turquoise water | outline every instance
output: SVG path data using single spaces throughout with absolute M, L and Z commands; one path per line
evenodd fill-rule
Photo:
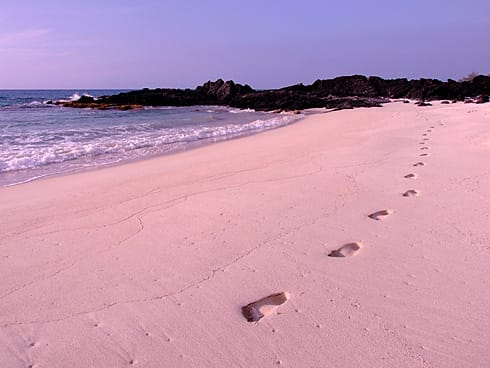
M 78 109 L 68 108 L 46 103 L 48 101 L 77 99 L 82 93 L 96 97 L 121 92 L 113 90 L 76 91 L 72 90 L 18 90 L 14 91 L 0 90 L 0 186 L 13 185 L 56 174 L 69 172 L 168 153 L 186 149 L 197 144 L 205 144 L 290 124 L 301 116 L 286 115 L 235 109 L 221 106 L 206 106 L 150 108 L 129 111 Z

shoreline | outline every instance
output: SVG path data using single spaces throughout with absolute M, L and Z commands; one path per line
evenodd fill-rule
M 246 131 L 227 136 L 221 136 L 193 141 L 184 142 L 185 146 L 171 148 L 166 151 L 145 156 L 127 158 L 123 158 L 118 161 L 102 163 L 97 163 L 88 166 L 68 169 L 69 170 L 42 174 L 17 182 L 0 185 L 0 188 L 10 187 L 20 185 L 39 180 L 43 180 L 49 178 L 80 173 L 133 163 L 179 153 L 226 141 L 238 139 L 280 128 L 296 123 L 312 112 L 320 109 L 310 109 L 310 112 L 299 114 L 296 119 L 289 122 L 284 125 L 280 125 L 270 128 L 248 132 Z M 35 168 L 23 169 L 27 171 L 42 170 L 47 166 L 41 166 Z M 11 172 L 0 173 L 0 175 L 16 175 L 20 171 L 9 171 Z M 289 113 L 277 113 L 281 115 L 294 115 Z
M 490 198 L 487 158 L 490 151 L 490 105 L 435 105 L 424 108 L 395 101 L 379 109 L 355 109 L 313 114 L 284 127 L 155 158 L 0 188 L 0 227 L 0 265 L 4 276 L 0 284 L 0 360 L 10 367 L 40 366 L 63 367 L 140 365 L 145 367 L 254 366 L 322 367 L 329 366 L 404 367 L 472 367 L 489 365 L 490 357 L 486 344 L 490 339 L 488 259 L 488 209 L 484 201 Z M 255 303 L 277 303 L 256 322 Z

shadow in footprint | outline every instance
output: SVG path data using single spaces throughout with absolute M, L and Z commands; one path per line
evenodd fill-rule
M 417 176 L 416 174 L 410 173 L 406 175 L 405 174 L 404 178 L 416 178 Z
M 353 242 L 355 243 L 348 243 L 337 249 L 332 251 L 328 256 L 331 257 L 350 257 L 352 256 L 359 251 L 361 247 L 359 243 Z
M 375 212 L 367 216 L 370 218 L 376 220 L 380 220 L 389 215 L 393 212 L 389 210 L 381 210 L 376 212 Z
M 242 315 L 246 318 L 248 322 L 257 322 L 262 318 L 270 315 L 274 313 L 280 305 L 284 304 L 289 298 L 289 294 L 286 292 L 281 292 L 279 293 L 275 293 L 254 302 L 248 304 L 242 307 Z
M 412 190 L 408 190 L 402 194 L 405 197 L 412 197 L 420 195 L 418 194 L 420 193 L 416 190 L 410 189 Z
M 413 166 L 418 167 L 419 166 L 423 166 L 426 164 L 423 162 L 418 162 L 412 165 Z
M 428 156 L 431 154 L 427 153 L 423 153 L 419 155 L 422 157 Z
M 427 150 L 431 147 L 426 146 L 424 147 L 419 148 L 422 150 Z

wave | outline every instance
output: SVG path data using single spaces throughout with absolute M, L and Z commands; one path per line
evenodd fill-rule
M 0 173 L 4 173 L 50 166 L 50 165 L 63 163 L 70 166 L 70 162 L 78 164 L 82 161 L 92 164 L 105 164 L 109 162 L 152 156 L 181 149 L 194 142 L 213 141 L 222 140 L 282 126 L 289 124 L 299 118 L 299 116 L 283 115 L 277 115 L 268 119 L 259 119 L 246 123 L 229 123 L 216 126 L 209 126 L 203 125 L 174 127 L 154 130 L 143 127 L 136 129 L 130 129 L 113 127 L 106 131 L 101 131 L 97 137 L 90 131 L 65 132 L 63 136 L 56 134 L 43 134 L 23 136 L 19 138 L 4 137 L 6 142 L 11 142 L 11 148 L 0 153 Z
M 69 98 L 61 99 L 60 99 L 56 101 L 61 103 L 66 102 L 74 102 L 79 100 L 83 97 L 89 97 L 95 99 L 93 100 L 97 100 L 97 98 L 87 93 L 82 93 L 81 96 L 78 92 L 74 92 Z M 47 100 L 43 102 L 46 103 L 52 103 L 52 100 Z

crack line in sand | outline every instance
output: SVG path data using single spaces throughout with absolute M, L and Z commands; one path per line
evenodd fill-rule
M 335 211 L 324 216 L 321 216 L 305 223 L 299 225 L 262 242 L 243 253 L 237 256 L 225 264 L 212 269 L 210 273 L 205 276 L 186 285 L 174 292 L 148 298 L 121 301 L 109 303 L 99 308 L 86 311 L 82 311 L 62 318 L 47 320 L 36 320 L 25 322 L 18 322 L 6 323 L 1 326 L 6 327 L 24 325 L 56 323 L 88 314 L 100 312 L 104 311 L 118 305 L 125 304 L 142 303 L 161 300 L 177 296 L 194 287 L 196 287 L 210 280 L 215 276 L 217 272 L 224 271 L 246 258 L 258 250 L 269 245 L 298 231 L 305 227 L 310 226 L 316 223 L 321 219 L 333 216 Z M 140 228 L 133 236 L 144 229 Z M 143 226 L 141 221 L 141 226 Z
M 139 223 L 139 228 L 132 234 L 121 240 L 116 244 L 78 259 L 64 268 L 58 270 L 53 273 L 38 278 L 25 283 L 21 286 L 6 292 L 0 296 L 0 300 L 9 296 L 25 288 L 54 277 L 62 273 L 67 271 L 86 259 L 95 256 L 108 252 L 118 247 L 138 235 L 144 228 L 142 218 L 150 213 L 161 210 L 166 210 L 185 202 L 190 197 L 217 191 L 233 189 L 251 184 L 256 184 L 288 180 L 315 175 L 323 171 L 322 167 L 314 171 L 309 173 L 258 181 L 250 181 L 236 185 L 228 186 L 192 193 L 188 195 L 184 195 L 153 206 L 146 207 L 113 223 L 101 225 L 94 228 L 101 229 L 120 224 L 132 219 L 136 217 Z M 55 231 L 50 233 L 38 234 L 41 235 L 48 235 L 60 231 Z M 71 230 L 77 231 L 89 228 L 87 227 Z M 169 206 L 161 208 L 162 206 L 173 203 Z M 245 253 L 244 257 L 249 255 Z
M 222 271 L 250 255 L 259 249 L 285 236 L 289 235 L 289 232 L 281 234 L 271 239 L 266 240 L 242 254 L 236 257 L 226 264 L 212 269 L 210 273 L 202 278 L 188 284 L 173 292 L 148 298 L 129 300 L 112 302 L 98 308 L 87 311 L 78 312 L 62 318 L 46 320 L 36 320 L 25 322 L 20 322 L 4 323 L 1 327 L 7 327 L 24 325 L 56 323 L 88 314 L 93 313 L 102 312 L 115 306 L 125 304 L 142 303 L 161 300 L 177 296 L 194 287 L 196 287 L 213 278 L 217 272 Z
M 278 165 L 299 160 L 309 155 L 302 155 L 291 160 L 284 159 L 272 161 L 263 165 L 246 169 L 226 172 L 197 179 L 186 183 L 182 183 L 171 185 L 165 187 L 166 190 L 183 185 L 189 185 L 210 182 L 234 176 L 238 174 L 246 173 L 265 169 L 274 165 Z M 138 199 L 144 198 L 155 193 L 161 192 L 162 188 L 156 187 L 141 195 L 126 199 L 117 204 L 120 205 Z M 96 207 L 81 209 L 77 211 L 73 212 L 73 214 L 80 214 L 87 213 L 86 217 L 93 214 L 106 209 L 111 206 L 104 206 L 102 207 Z M 6 234 L 2 237 L 0 237 L 0 241 L 13 237 L 18 236 L 43 228 L 45 226 L 38 226 L 28 230 Z M 60 231 L 58 230 L 46 233 L 40 233 L 35 235 L 46 235 Z M 77 228 L 72 230 L 75 231 L 84 228 Z
M 73 262 L 66 267 L 58 269 L 53 274 L 45 275 L 25 283 L 19 287 L 10 290 L 1 295 L 0 296 L 0 300 L 1 300 L 25 288 L 52 278 L 70 269 L 87 258 L 88 256 L 77 260 L 77 261 Z M 139 227 L 134 233 L 130 235 L 118 242 L 116 246 L 120 246 L 123 243 L 138 235 L 142 231 L 144 230 L 144 226 L 141 218 L 137 217 L 137 219 L 139 222 Z M 103 251 L 92 254 L 89 256 L 95 256 L 110 250 L 114 248 L 115 246 L 111 246 L 113 247 L 108 248 Z
M 185 201 L 188 197 L 224 190 L 239 188 L 251 184 L 256 184 L 272 182 L 276 182 L 311 176 L 319 173 L 324 169 L 321 167 L 314 171 L 303 174 L 294 175 L 270 179 L 263 180 L 249 181 L 233 185 L 220 187 L 191 193 L 180 196 L 161 203 L 149 206 L 135 212 L 117 221 L 97 226 L 86 226 L 69 229 L 69 231 L 89 230 L 106 228 L 107 227 L 117 225 L 130 219 L 150 209 L 155 209 L 161 206 L 178 201 L 183 200 Z M 68 230 L 65 228 L 63 229 L 55 230 L 47 232 L 34 234 L 36 236 L 41 236 L 53 234 Z M 8 235 L 0 240 L 7 239 L 18 235 L 20 234 L 15 234 L 11 235 Z M 163 208 L 164 209 L 170 208 L 172 206 Z M 149 212 L 155 212 L 153 210 Z M 25 234 L 26 232 L 21 233 Z

